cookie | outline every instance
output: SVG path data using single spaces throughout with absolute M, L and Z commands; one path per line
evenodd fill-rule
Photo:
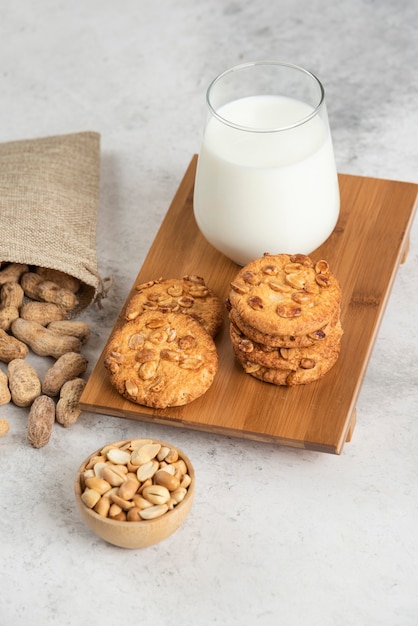
M 207 287 L 203 278 L 198 276 L 186 276 L 181 279 L 160 279 L 141 284 L 136 287 L 137 293 L 129 300 L 125 313 L 126 320 L 132 320 L 145 311 L 178 312 L 189 315 L 203 325 L 209 334 L 214 338 L 219 331 L 223 321 L 224 309 L 223 304 L 216 294 Z
M 120 394 L 132 402 L 154 408 L 163 408 L 187 404 L 204 394 L 211 385 L 218 368 L 218 356 L 215 344 L 212 338 L 198 321 L 179 312 L 166 313 L 158 311 L 146 311 L 132 320 L 126 322 L 114 332 L 108 343 L 104 357 L 104 364 L 111 383 Z
M 338 312 L 341 299 L 341 290 L 338 281 L 331 271 L 326 261 L 322 260 L 315 263 L 307 255 L 290 255 L 284 254 L 272 255 L 266 254 L 262 257 L 254 260 L 241 269 L 232 283 L 228 298 L 230 308 L 234 310 L 244 324 L 256 329 L 263 334 L 277 336 L 293 336 L 308 335 L 325 326 Z
M 274 348 L 300 348 L 312 346 L 319 342 L 325 340 L 329 333 L 335 326 L 339 318 L 340 311 L 338 307 L 334 317 L 324 326 L 308 334 L 296 335 L 288 335 L 282 336 L 263 333 L 247 324 L 243 321 L 234 309 L 229 309 L 229 316 L 230 322 L 234 324 L 244 336 L 257 343 Z
M 280 369 L 270 368 L 257 364 L 255 364 L 248 360 L 237 357 L 241 365 L 246 373 L 261 381 L 270 383 L 275 385 L 290 386 L 290 387 L 314 382 L 320 379 L 331 369 L 338 359 L 340 350 L 339 342 L 332 351 L 326 357 L 321 359 L 307 367 L 307 362 L 305 368 L 301 366 L 294 370 L 290 369 Z
M 232 323 L 230 325 L 230 335 L 235 354 L 240 361 L 249 361 L 253 364 L 260 365 L 268 368 L 286 370 L 310 369 L 318 362 L 328 358 L 330 355 L 334 354 L 340 342 L 343 332 L 339 320 L 324 340 L 307 347 L 293 347 L 289 348 L 281 347 L 277 348 L 255 342 L 249 339 Z

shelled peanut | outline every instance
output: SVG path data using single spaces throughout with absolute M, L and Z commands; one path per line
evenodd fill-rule
M 94 510 L 98 515 L 120 521 L 139 521 L 157 518 L 171 510 L 184 499 L 192 480 L 185 462 L 175 448 L 163 445 L 150 439 L 140 439 L 127 442 L 119 447 L 112 445 L 106 446 L 97 454 L 89 458 L 82 469 L 80 476 L 81 499 L 86 507 Z
M 75 310 L 79 303 L 78 294 L 81 284 L 78 279 L 57 270 L 16 263 L 4 263 L 0 264 L 0 362 L 7 364 L 7 374 L 0 369 L 0 405 L 11 401 L 17 406 L 29 408 L 28 439 L 35 447 L 41 447 L 47 443 L 55 420 L 56 406 L 60 400 L 61 389 L 74 379 L 76 383 L 67 386 L 60 407 L 60 424 L 68 426 L 76 421 L 80 413 L 78 403 L 85 384 L 80 377 L 87 369 L 87 360 L 79 353 L 91 334 L 88 324 L 74 319 Z M 53 358 L 55 362 L 48 370 L 42 382 L 34 369 L 25 359 L 31 352 L 41 357 Z M 44 419 L 41 415 L 46 414 L 47 434 L 37 437 L 43 429 L 39 425 Z M 38 401 L 32 411 L 33 406 L 38 397 L 49 398 Z M 29 434 L 31 426 L 35 435 Z M 39 429 L 33 429 L 35 421 Z

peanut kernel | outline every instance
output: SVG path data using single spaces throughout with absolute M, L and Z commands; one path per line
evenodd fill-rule
M 80 474 L 81 500 L 89 508 L 102 517 L 120 521 L 138 522 L 159 517 L 176 507 L 184 498 L 192 482 L 186 463 L 179 455 L 178 450 L 150 439 L 138 439 L 125 442 L 119 446 L 113 444 L 103 447 L 100 452 L 93 455 L 86 462 Z

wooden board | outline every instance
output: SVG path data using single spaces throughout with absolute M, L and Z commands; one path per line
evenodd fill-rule
M 227 315 L 223 329 L 217 338 L 219 357 L 219 370 L 212 386 L 205 395 L 186 406 L 166 409 L 152 409 L 131 403 L 115 392 L 108 382 L 101 355 L 87 384 L 81 399 L 82 410 L 120 417 L 178 426 L 232 436 L 337 454 L 341 453 L 345 441 L 350 439 L 355 425 L 355 406 L 373 346 L 396 273 L 406 251 L 417 199 L 418 185 L 409 183 L 341 174 L 339 178 L 341 197 L 341 214 L 334 232 L 324 245 L 311 255 L 313 259 L 326 258 L 340 281 L 343 294 L 341 318 L 344 330 L 340 358 L 331 371 L 321 380 L 308 385 L 291 388 L 279 387 L 258 381 L 243 372 L 234 359 L 229 337 Z M 209 245 L 197 228 L 193 213 L 193 189 L 197 156 L 194 156 L 160 228 L 128 297 L 134 293 L 135 284 L 160 277 L 179 277 L 189 273 L 197 273 L 204 277 L 208 285 L 223 299 L 227 296 L 230 282 L 240 268 Z M 122 323 L 126 302 L 114 327 Z

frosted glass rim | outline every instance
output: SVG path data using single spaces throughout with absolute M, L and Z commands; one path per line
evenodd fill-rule
M 238 130 L 256 133 L 271 133 L 284 131 L 299 127 L 307 122 L 317 116 L 325 101 L 325 91 L 323 85 L 316 75 L 310 71 L 298 65 L 279 61 L 266 60 L 264 61 L 257 61 L 238 64 L 224 71 L 215 77 L 209 85 L 206 94 L 206 99 L 207 105 L 211 114 L 222 123 Z M 256 66 L 279 66 L 298 71 L 304 74 L 313 80 L 319 88 L 320 95 L 318 104 L 314 107 L 311 113 L 292 124 L 288 125 L 269 128 L 255 128 L 234 123 L 220 115 L 211 102 L 211 95 L 214 88 L 225 76 L 237 71 Z

